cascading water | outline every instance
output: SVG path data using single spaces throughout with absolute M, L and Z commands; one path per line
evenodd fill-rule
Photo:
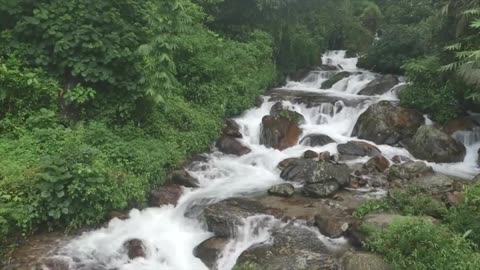
M 185 188 L 184 193 L 176 207 L 170 206 L 131 211 L 129 220 L 114 219 L 104 228 L 84 234 L 63 246 L 57 254 L 71 258 L 72 269 L 90 269 L 93 264 L 108 269 L 131 270 L 147 270 L 170 269 L 180 270 L 207 269 L 205 265 L 192 254 L 193 249 L 202 242 L 212 236 L 198 217 L 203 206 L 228 198 L 266 191 L 271 186 L 282 182 L 279 176 L 280 172 L 276 167 L 279 162 L 287 158 L 300 156 L 307 150 L 313 150 L 317 152 L 328 151 L 333 154 L 337 153 L 337 144 L 333 143 L 319 147 L 311 147 L 299 144 L 283 151 L 272 149 L 259 144 L 261 119 L 269 114 L 274 102 L 269 102 L 266 96 L 265 101 L 260 108 L 250 109 L 236 119 L 243 137 L 240 141 L 252 150 L 249 154 L 240 157 L 227 155 L 215 152 L 208 155 L 208 162 L 190 170 L 191 175 L 199 180 L 201 187 L 196 189 Z M 338 143 L 345 143 L 353 139 L 350 135 L 359 116 L 372 104 L 381 100 L 396 100 L 397 94 L 396 88 L 382 96 L 366 97 L 357 95 L 376 75 L 356 68 L 357 58 L 345 58 L 345 51 L 335 51 L 324 54 L 323 63 L 334 65 L 340 65 L 343 70 L 350 71 L 352 75 L 336 83 L 330 90 L 319 90 L 320 85 L 331 76 L 331 71 L 315 71 L 301 82 L 290 82 L 277 91 L 295 91 L 314 92 L 319 95 L 342 97 L 335 104 L 327 103 L 311 107 L 305 105 L 287 102 L 283 104 L 304 116 L 305 122 L 301 127 L 304 135 L 320 133 L 328 135 Z M 254 244 L 270 240 L 269 227 L 276 222 L 268 217 L 248 218 L 239 237 L 228 244 L 217 264 L 220 270 L 227 270 L 231 269 L 240 253 Z M 467 156 L 464 162 L 453 164 L 431 164 L 438 172 L 469 178 L 478 173 L 476 162 L 476 152 L 480 146 L 478 130 L 471 133 L 455 134 L 456 138 L 463 140 L 467 147 Z M 145 258 L 128 259 L 122 244 L 129 239 L 141 239 L 145 244 L 147 253 Z M 412 158 L 406 149 L 385 145 L 377 146 L 388 159 L 398 154 Z M 319 237 L 319 241 L 327 241 L 327 237 Z M 366 161 L 365 158 L 356 161 Z M 358 100 L 362 102 L 349 102 Z

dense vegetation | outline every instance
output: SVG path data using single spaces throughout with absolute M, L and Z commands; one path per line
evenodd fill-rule
M 0 242 L 38 230 L 57 228 L 74 228 L 101 223 L 109 210 L 141 206 L 145 203 L 148 192 L 152 187 L 163 183 L 166 175 L 190 154 L 206 150 L 218 134 L 224 118 L 237 114 L 252 105 L 255 97 L 293 71 L 319 64 L 321 53 L 327 49 L 344 47 L 354 51 L 364 50 L 371 42 L 377 27 L 376 14 L 366 11 L 373 3 L 362 1 L 338 0 L 307 1 L 285 0 L 156 0 L 140 1 L 128 0 L 112 1 L 6 0 L 0 2 L 0 190 Z
M 162 184 L 169 171 L 178 166 L 190 154 L 206 150 L 218 134 L 224 118 L 238 114 L 252 105 L 255 97 L 290 74 L 320 64 L 321 53 L 328 49 L 345 49 L 362 55 L 361 65 L 379 72 L 406 74 L 411 82 L 401 97 L 402 104 L 430 114 L 435 121 L 444 122 L 464 114 L 469 110 L 479 110 L 480 4 L 477 0 L 148 0 L 94 1 L 90 0 L 2 0 L 0 4 L 0 170 L 0 246 L 13 238 L 40 230 L 58 228 L 75 228 L 101 223 L 110 210 L 143 206 L 150 188 Z M 415 191 L 399 195 L 395 201 L 371 202 L 356 213 L 361 216 L 373 210 L 386 209 L 408 215 L 431 215 L 443 220 L 445 225 L 437 227 L 419 220 L 398 224 L 387 231 L 376 234 L 369 245 L 371 249 L 382 254 L 399 269 L 441 269 L 442 265 L 454 264 L 451 269 L 472 269 L 470 263 L 478 263 L 479 229 L 479 188 L 471 187 L 464 203 L 451 209 L 441 207 L 429 197 Z M 456 260 L 444 257 L 451 252 Z M 440 246 L 446 249 L 425 248 Z
M 480 107 L 479 103 L 480 87 L 479 81 L 480 37 L 480 2 L 476 0 L 445 0 L 441 1 L 421 0 L 376 0 L 383 17 L 379 32 L 379 37 L 369 48 L 359 63 L 363 66 L 380 72 L 406 74 L 412 83 L 402 94 L 401 99 L 403 105 L 418 109 L 430 115 L 434 121 L 444 122 L 463 115 L 469 110 L 478 111 Z

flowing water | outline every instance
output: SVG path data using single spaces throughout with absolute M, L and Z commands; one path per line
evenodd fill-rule
M 107 227 L 84 234 L 65 245 L 57 254 L 71 258 L 73 269 L 92 269 L 87 265 L 101 265 L 108 269 L 131 270 L 153 270 L 166 269 L 185 270 L 208 269 L 199 259 L 192 255 L 193 249 L 199 244 L 214 235 L 207 231 L 199 216 L 200 210 L 207 204 L 216 202 L 227 198 L 261 192 L 283 181 L 279 176 L 280 172 L 276 167 L 279 162 L 287 158 L 301 156 L 304 151 L 311 149 L 317 152 L 328 151 L 333 154 L 338 152 L 334 143 L 320 147 L 295 146 L 282 151 L 267 148 L 259 144 L 261 118 L 269 114 L 271 107 L 275 104 L 266 97 L 262 107 L 252 109 L 235 119 L 240 126 L 243 137 L 240 141 L 252 150 L 249 154 L 240 157 L 227 155 L 216 152 L 208 154 L 208 161 L 189 172 L 200 181 L 201 187 L 196 189 L 185 188 L 184 193 L 176 207 L 170 206 L 131 211 L 129 220 L 112 220 Z M 333 74 L 329 71 L 314 71 L 301 82 L 289 82 L 278 91 L 296 91 L 316 93 L 320 95 L 342 97 L 335 104 L 327 103 L 308 109 L 306 105 L 283 102 L 287 106 L 303 115 L 306 121 L 302 127 L 304 136 L 315 133 L 322 133 L 328 135 L 338 143 L 345 143 L 352 140 L 351 133 L 358 117 L 372 104 L 381 100 L 397 100 L 397 86 L 383 96 L 369 97 L 358 96 L 359 91 L 375 78 L 375 74 L 356 68 L 357 58 L 345 59 L 345 51 L 335 51 L 325 54 L 322 62 L 340 66 L 354 74 L 340 81 L 327 90 L 319 90 L 320 85 Z M 217 264 L 219 269 L 228 270 L 232 268 L 238 256 L 253 244 L 270 241 L 270 229 L 280 223 L 270 217 L 258 216 L 245 219 L 245 224 L 239 231 L 239 236 L 228 244 Z M 480 147 L 480 131 L 455 133 L 456 138 L 464 142 L 468 150 L 464 162 L 453 164 L 430 164 L 436 171 L 469 179 L 478 173 L 475 154 Z M 144 240 L 147 252 L 146 258 L 129 259 L 122 247 L 123 243 L 132 238 Z M 403 155 L 413 158 L 406 149 L 383 145 L 377 146 L 388 159 L 396 155 Z M 354 106 L 345 105 L 348 101 L 363 100 Z M 366 157 L 352 162 L 366 162 Z M 319 241 L 329 240 L 319 234 Z

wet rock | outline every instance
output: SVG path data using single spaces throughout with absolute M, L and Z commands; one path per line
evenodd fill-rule
M 176 205 L 183 192 L 183 190 L 181 186 L 173 184 L 169 184 L 162 186 L 155 190 L 150 193 L 150 199 L 149 206 L 154 207 L 159 207 L 161 206 L 170 204 L 171 205 Z
M 329 151 L 324 151 L 326 152 L 321 152 L 319 155 L 319 161 L 327 161 L 325 162 L 335 161 L 335 158 L 331 155 Z
M 472 179 L 472 183 L 480 183 L 480 174 L 478 175 Z
M 392 269 L 384 260 L 383 258 L 375 254 L 363 252 L 356 252 L 352 253 L 348 252 L 343 257 L 343 264 L 344 270 L 388 270 Z
M 397 155 L 395 155 L 392 159 L 393 162 L 397 164 L 401 164 L 405 162 L 411 161 L 411 159 L 405 156 Z
M 465 195 L 464 197 L 464 192 L 453 191 L 446 194 L 445 198 L 444 198 L 446 203 L 450 206 L 454 206 L 454 207 L 459 205 L 464 201 Z
M 326 198 L 331 196 L 340 189 L 340 186 L 338 182 L 334 181 L 328 181 L 324 183 L 308 184 L 303 187 L 303 191 L 306 196 L 317 198 Z
M 308 150 L 304 152 L 302 156 L 303 156 L 303 158 L 309 159 L 313 159 L 318 158 L 319 154 L 311 150 Z
M 300 142 L 300 144 L 307 146 L 314 147 L 319 146 L 323 146 L 331 143 L 335 143 L 335 141 L 328 136 L 323 134 L 312 134 L 305 136 Z
M 262 120 L 260 139 L 260 143 L 263 145 L 280 150 L 283 150 L 292 146 L 296 145 L 301 134 L 301 130 L 299 127 L 299 123 L 303 117 L 299 114 L 295 112 L 290 112 L 288 113 L 282 113 L 282 115 L 278 117 L 269 116 L 265 116 Z
M 192 188 L 196 188 L 199 187 L 199 183 L 197 179 L 191 176 L 187 171 L 183 170 L 179 170 L 171 173 L 168 182 L 174 184 L 178 185 Z
M 37 264 L 37 266 L 32 269 L 39 270 L 70 270 L 73 262 L 70 258 L 61 256 L 53 256 L 55 257 L 51 257 L 43 259 L 41 263 Z
M 359 118 L 351 135 L 363 139 L 368 140 L 379 144 L 396 145 L 401 141 L 413 137 L 419 127 L 425 123 L 423 115 L 416 111 L 396 106 L 388 101 L 382 101 L 369 107 Z
M 382 155 L 378 155 L 374 157 L 373 157 L 364 164 L 363 168 L 370 172 L 382 172 L 386 171 L 389 167 L 390 166 L 390 162 Z
M 306 78 L 309 74 L 311 69 L 301 69 L 297 71 L 292 73 L 288 76 L 291 81 L 294 81 L 299 82 Z
M 352 73 L 345 71 L 343 71 L 336 74 L 326 81 L 322 83 L 321 88 L 322 89 L 330 89 L 334 85 L 341 80 L 350 76 L 351 74 Z
M 425 176 L 433 173 L 433 167 L 427 166 L 425 162 L 418 161 L 418 162 L 411 161 L 401 164 L 395 164 L 391 166 L 388 174 L 388 178 L 391 182 L 396 179 L 405 180 L 410 180 L 421 176 Z
M 448 122 L 445 125 L 442 129 L 445 133 L 451 136 L 452 135 L 456 132 L 459 131 L 472 131 L 476 128 L 480 127 L 480 124 L 476 122 L 473 118 L 469 117 L 463 117 L 461 118 L 455 119 Z
M 330 181 L 338 182 L 339 186 L 344 186 L 348 183 L 350 171 L 347 165 L 343 164 L 335 164 L 327 162 L 318 162 L 311 160 L 298 160 L 292 163 L 281 172 L 281 178 L 290 181 L 303 183 L 310 184 L 319 184 L 326 183 Z
M 125 220 L 129 218 L 129 212 L 127 211 L 111 211 L 109 214 L 109 218 L 112 219 L 116 218 L 121 220 Z
M 335 108 L 335 104 L 341 103 L 345 106 L 352 107 L 356 107 L 361 104 L 365 104 L 368 102 L 373 101 L 373 97 L 363 96 L 357 96 L 354 98 L 347 98 L 339 96 L 327 95 L 322 91 L 313 92 L 311 91 L 306 91 L 278 89 L 272 89 L 267 93 L 271 96 L 269 101 L 289 101 L 293 103 L 302 104 L 306 105 L 307 108 L 318 107 L 326 103 L 331 103 Z
M 227 119 L 225 122 L 223 129 L 223 133 L 224 135 L 236 138 L 242 138 L 243 136 L 240 131 L 240 126 L 232 119 Z
M 366 87 L 362 89 L 359 93 L 359 95 L 368 95 L 366 96 L 382 95 L 386 93 L 399 83 L 399 80 L 397 76 L 391 75 L 380 75 L 382 76 L 378 77 L 369 83 L 368 83 Z
M 450 178 L 448 176 L 436 174 L 437 175 L 430 175 L 417 178 L 413 179 L 412 182 L 414 185 L 434 194 L 437 194 L 447 192 L 452 190 L 452 188 L 454 181 Z
M 251 151 L 249 148 L 243 145 L 235 138 L 230 136 L 226 136 L 224 135 L 217 141 L 216 146 L 220 151 L 226 154 L 236 155 L 237 156 L 241 156 L 250 153 Z
M 407 148 L 411 154 L 417 158 L 433 162 L 443 163 L 460 162 L 464 160 L 466 154 L 466 150 L 465 146 L 448 135 L 432 126 L 423 125 L 425 126 L 420 127 L 411 141 L 407 144 Z
M 336 147 L 342 159 L 348 160 L 349 159 L 354 159 L 359 157 L 368 156 L 373 157 L 381 154 L 380 150 L 375 146 L 372 145 L 365 142 L 357 141 L 351 141 L 345 144 L 340 144 Z
M 255 104 L 256 108 L 260 108 L 264 102 L 264 101 L 263 97 L 259 96 L 258 95 L 255 99 Z
M 298 158 L 289 158 L 287 159 L 286 159 L 280 162 L 277 166 L 277 168 L 283 171 L 286 168 L 290 165 L 300 161 L 300 159 Z
M 338 238 L 344 235 L 347 231 L 349 227 L 349 222 L 345 220 L 343 220 L 337 217 L 333 216 L 316 215 L 315 218 L 315 224 L 316 226 L 322 234 L 330 238 Z
M 243 219 L 253 215 L 265 213 L 267 210 L 259 202 L 244 198 L 232 198 L 207 206 L 203 213 L 207 226 L 208 230 L 219 237 L 232 237 L 236 236 L 238 227 L 243 224 Z
M 290 197 L 294 194 L 295 190 L 294 186 L 288 183 L 283 184 L 272 186 L 268 191 L 268 193 L 271 195 L 283 197 Z
M 273 239 L 272 243 L 255 245 L 241 254 L 237 262 L 237 266 L 241 266 L 245 264 L 252 264 L 258 267 L 254 269 L 271 270 L 337 270 L 341 269 L 338 261 L 334 256 L 330 255 L 328 250 L 324 244 L 318 239 L 316 234 L 308 228 L 300 226 L 288 225 L 287 226 L 272 233 Z
M 339 70 L 339 67 L 336 65 L 328 64 L 324 64 L 320 66 L 319 69 L 323 71 L 335 71 Z
M 126 241 L 123 245 L 126 250 L 128 257 L 132 260 L 136 258 L 142 257 L 146 257 L 146 250 L 145 245 L 144 245 L 142 240 L 136 239 L 133 239 Z
M 195 248 L 193 252 L 194 256 L 201 259 L 201 260 L 209 269 L 213 269 L 216 264 L 217 260 L 221 254 L 226 245 L 228 244 L 229 240 L 228 238 L 216 237 L 208 239 L 203 242 Z

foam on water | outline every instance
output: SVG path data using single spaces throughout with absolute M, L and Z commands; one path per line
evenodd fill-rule
M 319 147 L 312 147 L 297 145 L 283 151 L 267 148 L 259 143 L 261 119 L 268 114 L 274 103 L 266 100 L 260 108 L 252 108 L 236 119 L 243 136 L 241 142 L 252 150 L 249 154 L 239 157 L 226 155 L 216 152 L 208 154 L 208 161 L 189 172 L 199 180 L 201 187 L 197 189 L 186 189 L 177 206 L 166 206 L 141 210 L 132 210 L 128 220 L 112 220 L 107 227 L 86 233 L 64 246 L 58 254 L 71 257 L 79 270 L 82 265 L 95 264 L 104 266 L 108 269 L 131 270 L 155 270 L 164 269 L 187 270 L 208 269 L 192 252 L 195 247 L 211 236 L 198 216 L 204 206 L 227 198 L 249 194 L 260 191 L 264 192 L 269 187 L 282 181 L 279 176 L 280 172 L 276 167 L 279 162 L 287 158 L 300 156 L 304 151 L 311 149 L 317 152 L 326 151 L 337 154 L 337 148 L 335 143 Z M 341 100 L 335 104 L 324 104 L 309 109 L 306 105 L 284 102 L 284 105 L 302 114 L 305 119 L 302 137 L 312 134 L 321 133 L 329 136 L 339 143 L 345 143 L 352 139 L 351 133 L 358 118 L 370 105 L 381 100 L 397 100 L 398 88 L 403 82 L 384 95 L 366 99 L 356 107 L 346 106 Z M 326 64 L 338 65 L 354 74 L 336 84 L 329 90 L 319 90 L 320 85 L 330 76 L 327 72 L 315 71 L 301 82 L 288 82 L 284 89 L 290 91 L 314 91 L 324 95 L 340 96 L 346 100 L 354 100 L 360 97 L 356 94 L 374 78 L 374 74 L 363 70 L 357 75 L 356 58 L 345 59 L 345 51 L 333 51 L 324 55 L 323 60 Z M 267 217 L 262 216 L 247 219 L 238 237 L 230 242 L 218 262 L 219 270 L 230 270 L 241 252 L 253 245 L 270 239 L 270 227 L 279 222 Z M 479 172 L 476 163 L 476 153 L 480 147 L 479 130 L 472 133 L 460 133 L 453 135 L 466 144 L 468 151 L 464 162 L 452 164 L 431 164 L 436 171 L 469 179 Z M 129 261 L 122 244 L 129 239 L 141 239 L 147 247 L 147 257 Z M 398 154 L 412 158 L 406 149 L 379 144 L 378 147 L 388 159 Z M 319 235 L 319 241 L 327 241 L 324 236 Z M 380 190 L 379 196 L 383 195 Z

